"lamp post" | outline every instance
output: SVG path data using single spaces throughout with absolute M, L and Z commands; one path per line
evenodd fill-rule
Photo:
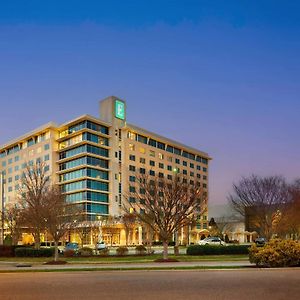
M 4 209 L 4 173 L 3 170 L 0 174 L 1 193 L 1 235 L 0 244 L 3 245 L 4 243 L 4 220 L 5 216 Z

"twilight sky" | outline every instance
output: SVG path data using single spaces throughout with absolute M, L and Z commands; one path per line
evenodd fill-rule
M 261 175 L 277 174 L 286 176 L 289 180 L 300 176 L 300 98 L 300 1 L 253 0 L 219 1 L 184 0 L 180 1 L 156 0 L 99 1 L 79 0 L 0 1 L 0 145 L 51 120 L 60 123 L 86 113 L 98 116 L 98 100 L 113 94 L 126 100 L 128 105 L 127 118 L 129 122 L 207 152 L 214 158 L 210 166 L 210 203 L 224 203 L 234 181 L 253 173 Z

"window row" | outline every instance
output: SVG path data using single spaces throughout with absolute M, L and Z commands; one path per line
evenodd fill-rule
M 98 202 L 104 202 L 109 203 L 108 194 L 90 191 L 83 191 L 85 192 L 80 192 L 66 195 L 66 201 L 69 202 L 76 202 L 88 200 Z
M 108 160 L 101 159 L 93 157 L 87 156 L 63 163 L 60 164 L 59 167 L 60 170 L 64 170 L 76 167 L 82 165 L 89 165 L 98 167 L 108 169 L 109 164 Z
M 60 175 L 60 181 L 67 181 L 83 177 L 90 177 L 100 179 L 108 180 L 108 171 L 104 171 L 95 169 L 87 168 L 83 168 L 85 169 L 82 169 L 70 172 Z
M 90 121 L 88 121 L 86 120 L 71 126 L 66 130 L 62 131 L 59 135 L 60 137 L 64 137 L 68 135 L 86 128 L 95 131 L 108 135 L 109 133 L 109 128 L 103 125 L 100 125 Z
M 191 153 L 179 148 L 163 143 L 151 138 L 129 131 L 128 134 L 128 138 L 151 146 L 178 155 L 185 157 L 189 159 L 204 163 L 204 164 L 208 164 L 208 159 L 205 158 Z
M 90 189 L 104 191 L 108 191 L 109 187 L 109 184 L 106 182 L 101 182 L 88 179 L 89 180 L 83 180 L 66 184 L 62 185 L 62 191 L 65 192 L 70 192 L 75 190 L 86 189 Z
M 28 139 L 24 142 L 18 143 L 18 145 L 15 145 L 7 149 L 0 152 L 0 158 L 4 157 L 17 152 L 21 150 L 36 144 L 40 142 L 42 142 L 50 138 L 50 132 L 48 131 L 34 137 Z M 49 144 L 47 144 L 44 146 L 48 145 L 49 147 Z
M 86 152 L 94 154 L 105 157 L 109 157 L 109 153 L 107 149 L 106 149 L 91 145 L 83 145 L 60 153 L 59 158 L 60 159 L 68 158 L 76 155 L 82 153 Z

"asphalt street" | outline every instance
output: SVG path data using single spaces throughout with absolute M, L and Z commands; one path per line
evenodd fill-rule
M 237 299 L 270 299 L 274 300 L 281 299 L 299 299 L 300 291 L 300 269 L 250 269 L 244 270 L 167 271 L 112 271 L 90 272 L 60 272 L 42 273 L 38 272 L 28 273 L 0 273 L 0 300 L 20 299 L 24 300 L 35 299 L 111 299 L 125 300 L 140 299 L 145 300 L 174 299 L 228 299 L 232 300 Z

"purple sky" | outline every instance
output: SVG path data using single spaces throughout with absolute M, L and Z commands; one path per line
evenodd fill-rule
M 110 95 L 116 95 L 126 100 L 128 107 L 127 117 L 129 122 L 207 152 L 214 158 L 210 167 L 210 190 L 212 203 L 224 203 L 234 181 L 253 173 L 263 175 L 277 174 L 286 176 L 289 180 L 300 176 L 300 117 L 300 38 L 299 1 L 293 1 L 185 1 L 145 2 L 128 1 L 126 7 L 123 3 L 101 4 L 97 1 L 74 1 L 71 10 L 68 1 L 53 1 L 45 6 L 45 1 L 13 1 L 0 6 L 0 145 L 51 120 L 60 123 L 86 113 L 98 116 L 98 100 Z

